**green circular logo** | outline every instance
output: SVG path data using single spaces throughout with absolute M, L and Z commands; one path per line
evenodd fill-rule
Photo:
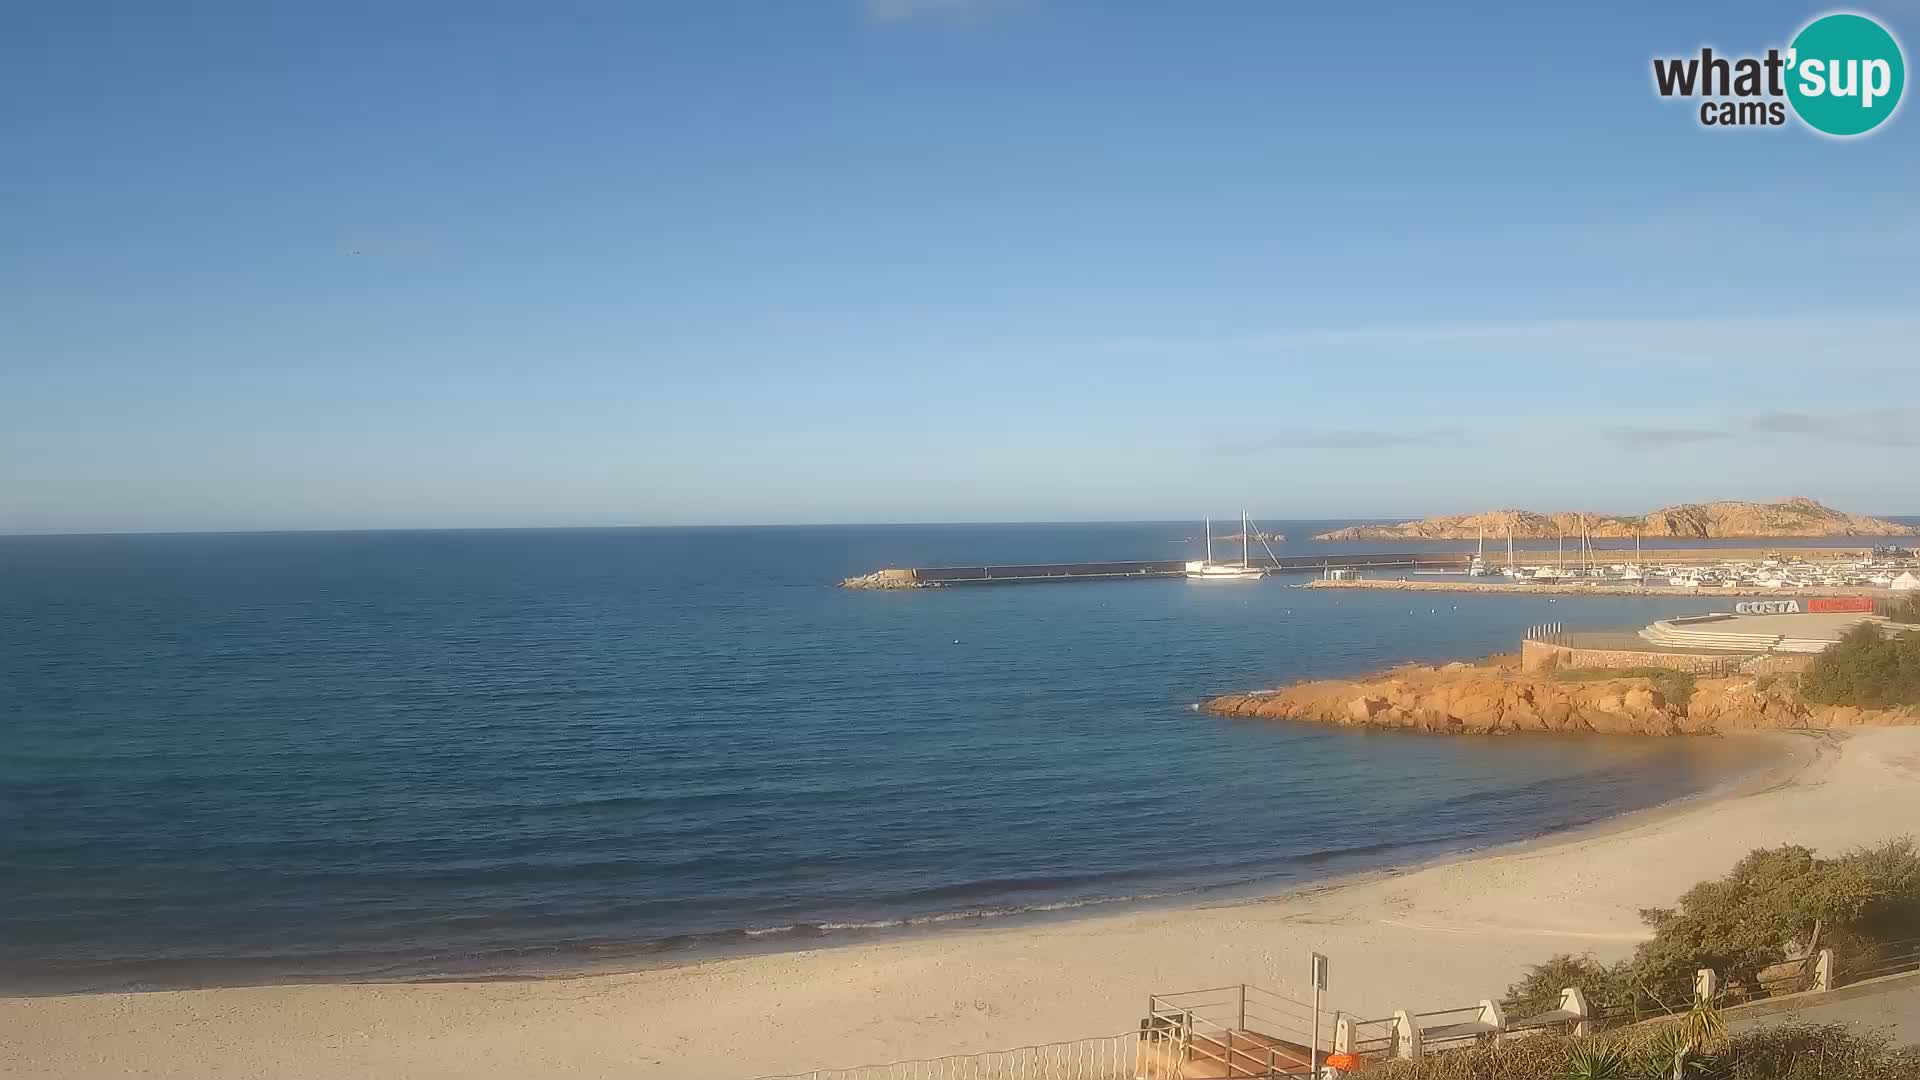
M 1787 94 L 1797 115 L 1810 126 L 1832 136 L 1854 136 L 1870 131 L 1892 115 L 1899 103 L 1904 84 L 1904 59 L 1899 46 L 1891 34 L 1874 20 L 1857 14 L 1843 13 L 1823 16 L 1800 30 L 1789 49 Z

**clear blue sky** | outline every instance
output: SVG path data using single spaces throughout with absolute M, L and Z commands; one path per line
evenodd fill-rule
M 1683 499 L 1812 495 L 1860 512 L 1920 512 L 1920 116 L 1911 102 L 1877 134 L 1844 143 L 1789 129 L 1704 131 L 1687 104 L 1655 98 L 1650 57 L 1780 46 L 1821 7 L 1777 3 L 1489 4 L 1122 3 L 1097 0 L 753 0 L 671 3 L 48 3 L 0 10 L 0 532 L 183 529 L 1111 518 L 1385 516 L 1511 505 L 1627 511 Z M 1915 51 L 1920 5 L 1860 7 Z

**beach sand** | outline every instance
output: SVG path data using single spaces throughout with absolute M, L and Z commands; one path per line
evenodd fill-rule
M 1769 735 L 1789 748 L 1792 763 L 1738 788 L 1556 836 L 1397 873 L 1374 874 L 1268 898 L 1120 913 L 1059 922 L 951 928 L 861 944 L 727 959 L 625 974 L 509 981 L 284 986 L 0 999 L 0 1074 L 27 1076 L 269 1077 L 292 1076 L 427 1077 L 580 1076 L 730 1078 L 1003 1048 L 1134 1030 L 1148 994 L 1248 982 L 1302 995 L 1312 949 L 1332 959 L 1327 1006 L 1371 1016 L 1465 1005 L 1499 994 L 1527 965 L 1562 951 L 1624 957 L 1644 934 L 1636 909 L 1672 903 L 1693 882 L 1722 873 L 1752 847 L 1797 842 L 1828 851 L 1889 838 L 1920 817 L 1920 728 L 1844 735 Z

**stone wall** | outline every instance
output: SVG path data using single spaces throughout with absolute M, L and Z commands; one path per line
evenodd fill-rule
M 1587 668 L 1615 669 L 1641 667 L 1657 667 L 1700 675 L 1730 674 L 1735 671 L 1750 674 L 1766 674 L 1804 671 L 1813 658 L 1809 655 L 1787 655 L 1763 654 L 1744 657 L 1738 655 L 1608 649 L 1590 649 L 1526 640 L 1521 643 L 1522 671 L 1535 672 L 1563 668 Z
M 1751 658 L 1741 665 L 1740 670 L 1743 674 L 1761 675 L 1767 674 L 1799 673 L 1807 670 L 1816 657 L 1809 654 L 1766 654 Z

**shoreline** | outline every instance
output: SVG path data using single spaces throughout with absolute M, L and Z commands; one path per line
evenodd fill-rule
M 1129 1030 L 1146 994 L 1243 980 L 1294 993 L 1304 989 L 1306 951 L 1326 952 L 1335 964 L 1329 1007 L 1377 1015 L 1395 1008 L 1435 1009 L 1497 995 L 1526 966 L 1559 951 L 1623 956 L 1645 935 L 1636 908 L 1667 903 L 1695 881 L 1718 874 L 1753 847 L 1794 841 L 1826 850 L 1884 839 L 1920 807 L 1920 729 L 1879 729 L 1853 733 L 1754 733 L 1784 751 L 1777 761 L 1705 792 L 1537 837 L 1271 892 L 1018 925 L 998 924 L 632 971 L 517 980 L 297 985 L 0 999 L 0 1023 L 19 1036 L 0 1059 L 0 1071 L 52 1075 L 255 1076 L 347 1072 L 369 1076 L 523 1075 L 532 1072 L 721 1078 L 993 1049 Z
M 1588 597 L 1660 597 L 1671 598 L 1720 597 L 1756 597 L 1805 598 L 1817 596 L 1853 596 L 1896 599 L 1906 594 L 1889 588 L 1861 586 L 1841 586 L 1814 588 L 1747 586 L 1726 587 L 1621 585 L 1571 582 L 1551 584 L 1409 579 L 1405 578 L 1372 579 L 1335 580 L 1317 579 L 1305 583 L 1305 587 L 1317 589 L 1362 589 L 1528 595 L 1574 595 Z
M 244 958 L 208 958 L 101 965 L 102 975 L 36 972 L 14 985 L 0 982 L 0 1002 L 49 998 L 256 990 L 280 987 L 329 987 L 560 982 L 697 967 L 711 963 L 902 942 L 951 934 L 1020 930 L 1153 912 L 1171 912 L 1277 899 L 1404 873 L 1523 845 L 1550 843 L 1559 837 L 1745 789 L 1755 778 L 1769 776 L 1792 764 L 1791 741 L 1779 745 L 1766 759 L 1735 763 L 1706 785 L 1633 806 L 1515 836 L 1470 836 L 1407 840 L 1354 851 L 1335 846 L 1287 857 L 1285 868 L 1253 873 L 1248 879 L 1218 884 L 1148 884 L 1137 894 L 1039 900 L 1016 909 L 942 911 L 860 922 L 732 929 L 663 939 L 501 949 L 490 957 L 445 963 L 430 955 L 340 953 L 284 962 Z M 1559 738 L 1640 742 L 1641 736 L 1579 731 Z M 1372 731 L 1341 731 L 1345 737 L 1371 738 Z M 1204 702 L 1189 707 L 1204 714 Z

